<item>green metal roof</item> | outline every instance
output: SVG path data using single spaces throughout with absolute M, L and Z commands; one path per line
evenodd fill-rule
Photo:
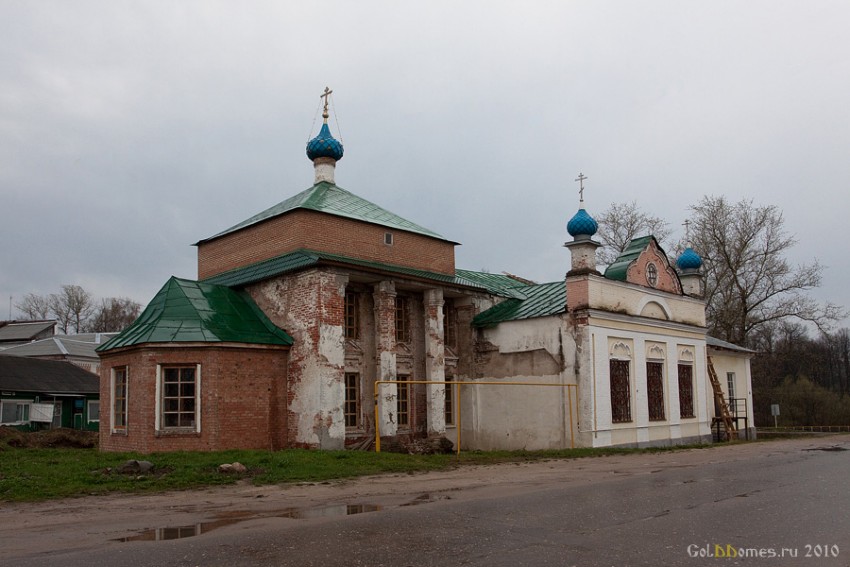
M 493 327 L 502 322 L 507 321 L 527 319 L 552 315 L 566 312 L 566 289 L 563 281 L 542 284 L 528 285 L 521 288 L 526 299 L 510 298 L 479 314 L 472 321 L 473 327 Z
M 274 325 L 256 305 L 247 293 L 238 291 L 222 286 L 171 277 L 133 324 L 122 332 L 96 349 L 99 352 L 147 343 L 204 342 L 228 342 L 273 345 L 291 345 L 293 340 L 287 333 Z
M 625 249 L 606 269 L 604 276 L 606 278 L 621 281 L 626 281 L 628 268 L 631 263 L 638 258 L 643 251 L 655 238 L 651 235 L 632 239 Z
M 520 299 L 526 298 L 522 290 L 530 285 L 507 275 L 471 271 L 457 269 L 456 275 L 468 281 L 473 282 L 479 286 L 485 288 L 491 293 L 498 295 Z
M 339 263 L 371 270 L 394 273 L 404 276 L 436 281 L 446 284 L 482 289 L 487 289 L 478 282 L 465 278 L 458 270 L 458 275 L 454 276 L 402 266 L 368 261 L 340 255 L 302 249 L 287 254 L 212 276 L 202 281 L 206 283 L 235 287 L 246 285 L 322 263 Z
M 200 240 L 196 245 L 209 241 L 291 211 L 298 209 L 307 209 L 366 222 L 390 228 L 416 233 L 450 242 L 437 233 L 413 223 L 329 182 L 320 182 L 306 190 L 242 222 L 208 238 Z

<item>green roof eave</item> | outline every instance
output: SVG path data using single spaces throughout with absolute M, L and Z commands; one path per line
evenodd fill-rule
M 231 287 L 237 287 L 247 285 L 320 264 L 337 264 L 362 268 L 370 271 L 387 272 L 413 278 L 434 281 L 449 285 L 465 287 L 483 291 L 491 291 L 478 282 L 465 278 L 460 270 L 455 276 L 397 265 L 363 260 L 340 255 L 303 249 L 302 249 L 206 278 L 203 282 Z
M 334 184 L 322 181 L 296 195 L 261 212 L 248 219 L 210 237 L 196 242 L 195 246 L 202 244 L 297 209 L 306 209 L 374 224 L 388 228 L 410 232 L 456 244 L 437 233 L 405 219 Z
M 524 283 L 508 275 L 496 274 L 485 272 L 479 272 L 457 269 L 456 274 L 457 276 L 484 288 L 492 294 L 511 298 L 522 299 L 526 297 L 523 292 L 525 288 L 533 284 Z
M 472 326 L 478 328 L 491 328 L 503 322 L 549 316 L 566 312 L 566 289 L 563 280 L 549 283 L 529 285 L 522 288 L 525 299 L 510 298 L 479 314 L 472 319 Z
M 223 286 L 172 277 L 157 294 L 143 312 L 128 328 L 97 348 L 97 352 L 149 343 L 238 343 L 277 346 L 291 346 L 294 340 L 286 332 L 275 326 L 246 293 Z

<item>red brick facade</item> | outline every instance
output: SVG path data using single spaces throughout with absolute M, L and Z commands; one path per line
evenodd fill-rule
M 100 447 L 102 451 L 134 451 L 143 453 L 184 450 L 220 450 L 224 448 L 279 449 L 286 446 L 287 348 L 261 347 L 174 344 L 167 346 L 150 346 L 102 353 L 100 396 L 104 402 L 101 410 Z M 200 365 L 199 394 L 199 432 L 172 432 L 166 429 L 156 430 L 157 365 L 164 367 Z M 112 369 L 126 366 L 128 383 L 127 426 L 125 431 L 112 433 Z
M 296 210 L 198 245 L 198 278 L 202 279 L 300 249 L 306 249 L 342 255 L 370 261 L 403 266 L 450 275 L 455 273 L 454 244 L 440 239 L 309 210 Z M 392 233 L 393 244 L 385 244 L 386 233 Z

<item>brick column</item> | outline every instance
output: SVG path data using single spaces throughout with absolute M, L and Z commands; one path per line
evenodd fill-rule
M 424 292 L 425 319 L 424 323 L 425 333 L 425 380 L 440 382 L 445 381 L 444 334 L 443 315 L 443 308 L 444 302 L 442 289 L 429 289 Z M 444 435 L 446 431 L 445 418 L 445 395 L 446 389 L 444 384 L 428 384 L 426 388 L 428 435 Z
M 395 347 L 396 343 L 395 312 L 395 305 L 396 293 L 394 283 L 390 281 L 382 281 L 374 286 L 375 333 L 377 380 L 396 380 L 397 376 Z M 396 434 L 397 430 L 396 409 L 398 389 L 397 384 L 384 384 L 379 387 L 377 404 L 379 409 L 378 414 L 381 436 L 392 436 Z

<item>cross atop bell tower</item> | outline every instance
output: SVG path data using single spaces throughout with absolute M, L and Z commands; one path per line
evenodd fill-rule
M 578 177 L 574 180 L 580 183 L 580 187 L 579 191 L 580 197 L 580 202 L 583 203 L 584 183 L 583 185 L 584 180 L 588 179 L 588 177 L 583 175 L 584 174 L 580 172 Z
M 320 98 L 324 98 L 323 107 L 323 111 L 322 116 L 325 124 L 329 116 L 328 108 L 329 100 L 329 96 L 334 92 L 326 86 L 324 90 L 323 94 L 320 95 Z

